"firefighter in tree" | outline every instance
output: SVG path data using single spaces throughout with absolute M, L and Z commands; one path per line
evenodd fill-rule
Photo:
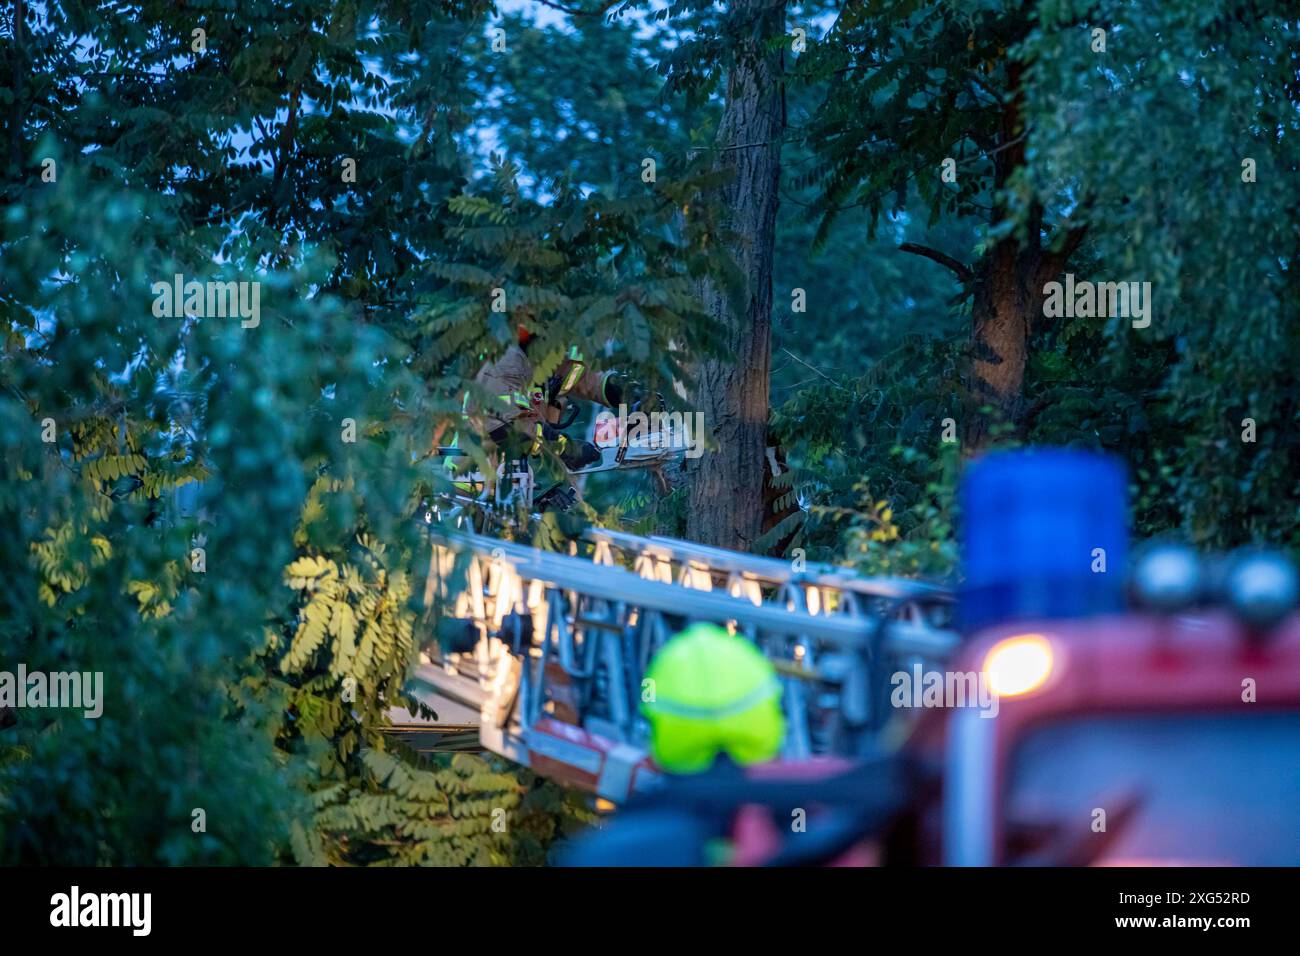
M 517 344 L 511 346 L 499 359 L 486 363 L 474 379 L 492 398 L 489 406 L 479 411 L 483 432 L 511 458 L 538 453 L 544 446 L 555 452 L 569 470 L 574 471 L 600 460 L 600 452 L 591 442 L 568 438 L 561 429 L 561 415 L 567 403 L 575 398 L 594 402 L 607 407 L 617 407 L 624 399 L 622 384 L 615 373 L 590 370 L 577 347 L 571 348 L 559 367 L 545 382 L 537 382 L 529 349 L 535 337 L 522 323 L 518 328 Z

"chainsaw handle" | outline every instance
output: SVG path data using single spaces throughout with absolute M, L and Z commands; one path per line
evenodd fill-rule
M 579 410 L 578 406 L 572 402 L 566 402 L 566 403 L 553 427 L 560 430 L 570 427 L 576 420 Z

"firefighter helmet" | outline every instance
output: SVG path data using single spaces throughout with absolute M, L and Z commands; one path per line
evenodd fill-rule
M 646 670 L 642 709 L 651 724 L 651 752 L 657 764 L 668 772 L 688 774 L 707 770 L 721 752 L 727 754 L 740 765 L 764 762 L 778 755 L 785 729 L 780 701 L 781 689 L 775 670 L 754 644 L 713 624 L 697 623 L 682 631 L 659 650 Z

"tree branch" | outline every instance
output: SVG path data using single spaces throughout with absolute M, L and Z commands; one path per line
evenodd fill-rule
M 1066 227 L 1066 237 L 1060 249 L 1045 256 L 1039 269 L 1037 280 L 1037 284 L 1040 288 L 1044 283 L 1051 281 L 1064 270 L 1069 259 L 1077 250 L 1088 232 L 1086 225 L 1071 227 Z
M 552 0 L 537 0 L 535 1 L 545 6 L 570 15 L 579 16 L 603 16 L 608 10 L 617 5 L 622 0 L 611 0 L 602 5 L 600 9 L 595 11 L 590 11 L 568 7 Z
M 789 351 L 789 349 L 783 347 L 782 351 L 797 362 L 806 367 L 834 386 L 848 391 L 846 387 L 829 376 L 824 372 Z
M 968 282 L 973 276 L 972 270 L 967 266 L 951 256 L 938 250 L 918 244 L 908 242 L 897 246 L 900 251 L 928 258 L 944 266 L 954 272 L 961 281 Z

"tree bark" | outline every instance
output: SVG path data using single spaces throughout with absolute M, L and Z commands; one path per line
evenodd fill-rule
M 979 265 L 972 307 L 972 373 L 970 377 L 971 408 L 964 431 L 964 446 L 967 453 L 975 453 L 989 444 L 991 425 L 998 420 L 1019 424 L 1023 410 L 1023 386 L 1028 353 L 1028 340 L 1037 319 L 1043 314 L 1044 284 L 1058 278 L 1083 236 L 1083 228 L 1068 229 L 1060 251 L 1045 252 L 1036 234 L 1024 243 L 1009 239 L 1000 241 Z M 992 415 L 980 411 L 985 404 L 993 407 Z
M 723 358 L 704 361 L 697 371 L 696 403 L 717 446 L 690 465 L 687 537 L 708 545 L 748 550 L 763 527 L 771 342 L 772 275 L 781 145 L 785 127 L 782 51 L 763 48 L 768 39 L 784 34 L 784 0 L 733 0 L 728 15 L 741 37 L 728 77 L 724 110 L 715 144 L 715 167 L 732 170 L 735 176 L 721 189 L 719 199 L 727 211 L 726 224 L 735 236 L 730 250 L 747 282 L 742 311 L 734 310 L 720 282 L 707 282 L 702 290 L 706 310 L 723 331 L 729 350 Z
M 989 444 L 992 426 L 999 421 L 1019 423 L 1023 407 L 1023 389 L 1030 334 L 1043 309 L 1045 283 L 1057 278 L 1084 236 L 1085 227 L 1068 227 L 1056 251 L 1049 251 L 1042 242 L 1043 209 L 1034 205 L 1024 239 L 1009 237 L 999 240 L 970 274 L 974 281 L 971 336 L 972 358 L 968 379 L 969 399 L 963 431 L 963 451 L 971 456 Z M 1003 190 L 1015 170 L 1026 163 L 1026 137 L 1023 123 L 1021 81 L 1023 66 L 1015 63 L 1009 69 L 1011 94 L 1003 111 L 998 148 L 994 157 L 994 187 Z M 1008 214 L 1001 201 L 995 207 L 995 222 Z M 982 410 L 984 405 L 993 407 L 991 415 Z
M 1034 297 L 1021 280 L 1020 251 L 1013 240 L 1003 240 L 996 245 L 980 267 L 972 308 L 972 375 L 970 381 L 972 408 L 965 431 L 965 444 L 968 451 L 977 450 L 988 443 L 990 426 L 997 420 L 1014 420 L 1018 418 L 1027 354 L 1027 339 L 1032 323 L 1031 309 Z M 993 407 L 992 415 L 980 410 L 987 405 Z

